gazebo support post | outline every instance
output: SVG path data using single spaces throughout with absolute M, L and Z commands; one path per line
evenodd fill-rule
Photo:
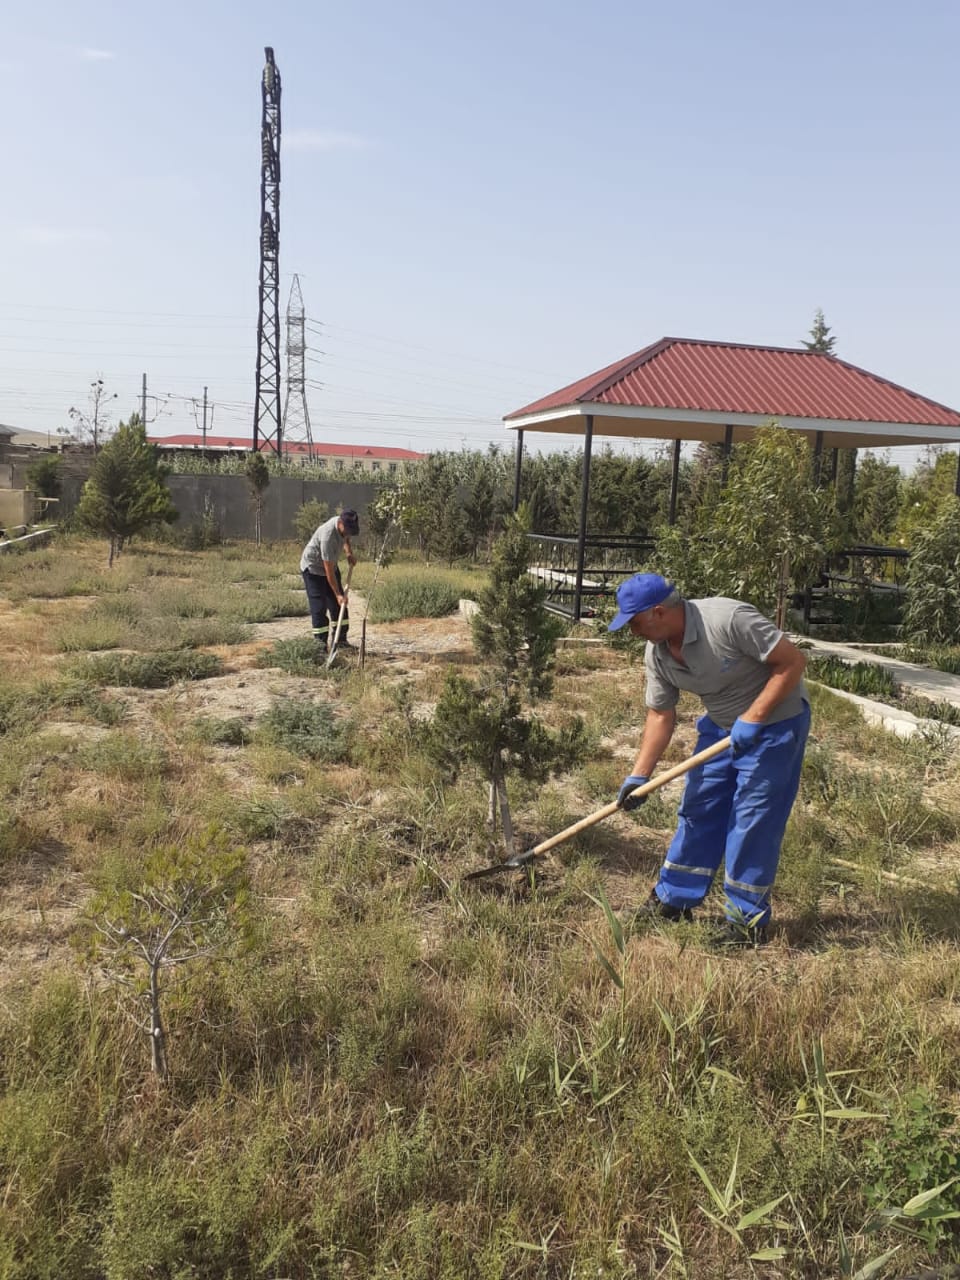
M 832 449 L 831 472 L 831 484 L 835 492 L 837 484 L 839 463 L 839 448 Z
M 958 452 L 958 463 L 955 481 L 955 494 L 960 497 L 960 452 Z
M 733 435 L 733 425 L 727 424 L 724 429 L 721 478 L 723 487 L 725 487 L 727 482 L 730 458 L 732 449 Z
M 824 436 L 822 431 L 816 431 L 815 438 L 813 456 L 813 481 L 814 487 L 819 489 L 821 486 L 821 472 Z
M 674 443 L 672 463 L 671 484 L 669 506 L 668 525 L 673 526 L 676 522 L 676 516 L 678 493 L 679 472 L 682 440 L 678 438 Z M 958 467 L 958 476 L 960 476 L 960 467 Z
M 573 622 L 580 622 L 582 587 L 585 564 L 585 546 L 592 446 L 593 428 L 593 414 L 585 416 L 583 471 L 577 553 L 577 566 L 573 606 Z
M 516 435 L 514 482 L 513 507 L 513 512 L 516 513 L 520 504 L 521 479 L 523 448 L 523 438 L 524 434 L 523 429 L 518 429 Z

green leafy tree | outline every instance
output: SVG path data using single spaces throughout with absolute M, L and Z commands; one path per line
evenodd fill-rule
M 944 500 L 954 495 L 956 480 L 957 458 L 955 454 L 933 446 L 915 471 L 905 479 L 901 487 L 901 505 L 896 527 L 897 542 L 911 548 L 937 516 Z
M 678 525 L 685 530 L 701 531 L 709 526 L 712 513 L 719 501 L 723 485 L 724 459 L 724 445 L 717 443 L 703 442 L 696 448 L 689 472 L 687 501 L 680 507 Z
M 324 522 L 329 516 L 329 507 L 326 502 L 312 499 L 300 505 L 294 516 L 294 528 L 298 539 L 303 545 L 307 542 L 320 524 Z
M 661 531 L 655 554 L 659 569 L 674 579 L 688 595 L 717 594 L 748 600 L 767 613 L 775 612 L 790 592 L 802 590 L 816 580 L 827 552 L 838 543 L 835 512 L 827 494 L 812 484 L 810 448 L 804 436 L 772 425 L 758 430 L 753 440 L 734 449 L 727 485 L 712 508 L 704 508 L 699 533 L 693 539 L 678 527 Z
M 585 740 L 580 720 L 559 731 L 551 731 L 529 712 L 534 703 L 549 695 L 552 685 L 552 665 L 561 624 L 545 610 L 543 587 L 527 572 L 530 562 L 529 513 L 523 508 L 508 520 L 504 531 L 494 546 L 491 582 L 479 596 L 479 609 L 472 622 L 474 644 L 483 674 L 475 681 L 453 672 L 449 672 L 430 727 L 429 748 L 452 778 L 468 763 L 481 768 L 489 784 L 489 822 L 494 831 L 499 810 L 508 857 L 515 852 L 513 823 L 505 784 L 509 773 L 540 781 L 567 767 L 582 755 Z
M 491 450 L 492 456 L 485 458 L 481 456 L 468 481 L 464 503 L 464 514 L 466 529 L 470 544 L 470 554 L 476 560 L 483 549 L 488 549 L 495 532 L 497 518 L 502 512 L 502 503 L 498 504 L 498 469 L 496 465 L 496 456 Z
M 266 490 L 270 483 L 270 471 L 267 461 L 262 452 L 254 451 L 249 454 L 245 461 L 244 472 L 250 489 L 255 511 L 255 534 L 256 544 L 259 548 L 262 543 L 262 516 Z
M 47 454 L 28 466 L 25 473 L 28 487 L 40 497 L 58 499 L 62 492 L 62 467 L 60 458 Z
M 900 507 L 900 491 L 903 478 L 899 468 L 887 458 L 879 458 L 869 452 L 862 459 L 856 478 L 853 508 L 853 533 L 858 544 L 873 545 L 886 545 L 894 535 Z
M 205 958 L 224 957 L 230 944 L 240 940 L 251 926 L 246 858 L 242 850 L 230 847 L 223 833 L 214 827 L 182 843 L 160 848 L 148 855 L 134 884 L 103 891 L 91 905 L 87 934 L 90 955 L 110 978 L 121 985 L 129 1001 L 131 1014 L 149 1037 L 152 1070 L 163 1080 L 169 1073 L 163 994 L 164 976 L 187 964 Z
M 441 558 L 451 562 L 470 553 L 470 543 L 461 491 L 462 468 L 456 455 L 439 453 L 430 455 L 406 480 L 405 496 L 404 527 L 416 536 L 420 548 L 428 559 Z
M 105 536 L 109 541 L 109 566 L 129 538 L 160 522 L 172 523 L 178 515 L 165 482 L 165 472 L 158 459 L 156 448 L 147 441 L 144 427 L 135 413 L 127 424 L 121 424 L 114 435 L 97 454 L 91 473 L 84 486 L 76 515 L 80 525 L 95 534 Z
M 903 633 L 910 640 L 927 645 L 960 643 L 960 498 L 951 495 L 944 498 L 935 516 L 928 527 L 917 534 L 908 565 L 905 584 L 907 599 L 903 615 Z

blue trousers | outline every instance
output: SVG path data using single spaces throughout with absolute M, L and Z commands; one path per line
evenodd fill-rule
M 722 861 L 727 918 L 758 925 L 770 919 L 770 896 L 778 866 L 783 834 L 798 790 L 804 750 L 810 723 L 810 710 L 806 705 L 799 715 L 765 727 L 752 750 L 735 755 L 727 751 L 689 773 L 679 812 L 679 823 L 660 873 L 656 891 L 661 901 L 680 908 L 697 906 L 705 897 Z M 726 736 L 727 732 L 704 714 L 697 723 L 699 752 Z
M 324 574 L 315 574 L 309 570 L 301 570 L 310 609 L 313 633 L 316 640 L 325 647 L 332 642 L 339 613 L 339 606 Z M 349 625 L 349 612 L 345 607 L 339 640 L 346 641 Z M 335 579 L 342 594 L 342 581 L 339 566 L 335 570 Z

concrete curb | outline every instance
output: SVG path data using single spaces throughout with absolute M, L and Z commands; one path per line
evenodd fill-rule
M 0 554 L 16 549 L 24 550 L 34 546 L 42 546 L 48 542 L 54 530 L 50 527 L 28 533 L 19 537 L 0 542 Z
M 960 727 L 947 724 L 941 721 L 918 717 L 907 711 L 808 679 L 808 685 L 814 685 L 857 706 L 866 722 L 904 738 L 910 738 L 919 733 L 933 736 L 942 734 L 955 745 L 960 745 Z
M 934 701 L 942 701 L 960 707 L 960 677 L 952 674 L 931 669 L 838 643 L 814 640 L 804 636 L 790 635 L 791 640 L 806 651 L 815 655 L 834 656 L 850 664 L 867 662 L 878 666 L 890 672 L 905 689 L 924 696 Z

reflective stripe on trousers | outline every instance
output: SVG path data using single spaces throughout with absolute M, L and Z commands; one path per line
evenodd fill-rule
M 330 630 L 335 627 L 339 612 L 339 605 L 324 575 L 316 574 L 308 570 L 302 570 L 302 575 L 309 605 L 314 636 L 322 643 L 327 644 Z M 349 611 L 345 607 L 339 639 L 341 643 L 346 640 L 349 627 Z M 342 581 L 339 565 L 334 573 L 339 588 L 342 593 Z
M 810 711 L 807 705 L 798 716 L 764 727 L 752 750 L 735 755 L 726 751 L 689 774 L 678 814 L 678 825 L 656 884 L 659 898 L 673 907 L 692 907 L 704 900 L 716 871 L 723 862 L 726 913 L 729 918 L 763 924 L 770 916 L 770 894 L 775 880 L 784 832 L 798 790 L 804 750 L 810 723 Z M 705 715 L 698 722 L 697 753 L 724 737 L 728 733 Z

